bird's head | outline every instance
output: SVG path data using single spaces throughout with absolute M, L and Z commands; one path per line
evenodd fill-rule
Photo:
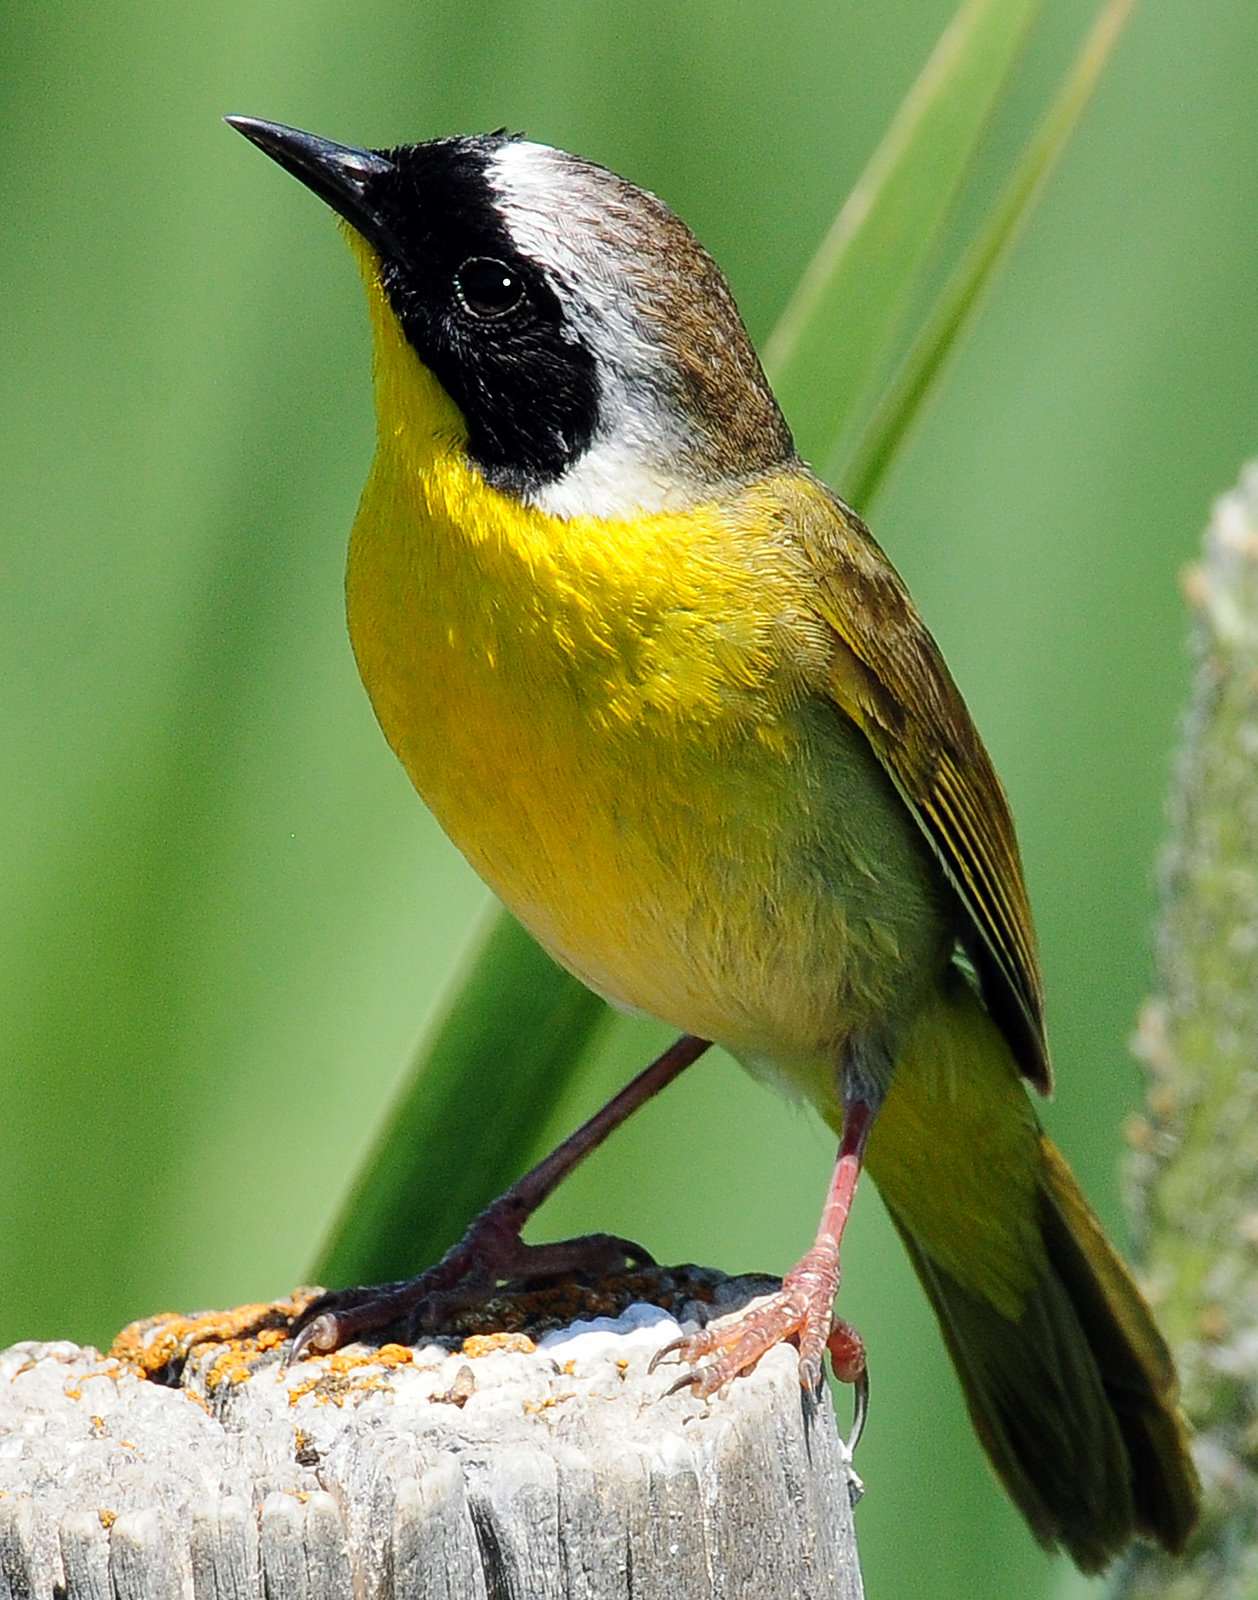
M 405 340 L 457 409 L 466 430 L 466 454 L 492 486 L 559 516 L 610 516 L 682 506 L 715 496 L 793 459 L 792 443 L 722 273 L 691 232 L 660 200 L 604 168 L 553 148 L 496 132 L 373 151 L 345 146 L 278 124 L 236 116 L 226 120 L 338 211 L 368 245 L 371 276 Z

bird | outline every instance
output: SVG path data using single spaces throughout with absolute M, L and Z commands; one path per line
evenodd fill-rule
M 680 1029 L 677 1044 L 476 1221 L 444 1260 L 409 1283 L 329 1293 L 303 1319 L 294 1352 L 329 1349 L 412 1308 L 431 1318 L 508 1278 L 632 1260 L 635 1247 L 606 1235 L 528 1246 L 518 1238 L 524 1219 L 582 1155 L 715 1041 L 760 1080 L 812 1103 L 840 1141 L 815 1243 L 772 1297 L 668 1347 L 693 1392 L 711 1396 L 785 1338 L 798 1342 L 801 1384 L 817 1386 L 827 1349 L 837 1376 L 864 1384 L 861 1336 L 834 1312 L 841 1238 L 861 1170 L 869 1169 L 936 1315 L 981 1445 L 1036 1538 L 1095 1572 L 1139 1537 L 1182 1550 L 1200 1497 L 1170 1355 L 1143 1297 L 1038 1120 L 1029 1091 L 1052 1087 L 1037 947 L 1010 806 L 961 694 L 902 581 L 859 516 L 801 461 L 720 268 L 660 199 L 596 163 L 504 131 L 367 150 L 249 116 L 229 123 L 337 212 L 363 272 L 373 331 L 378 445 L 350 539 L 346 584 L 350 641 L 378 722 L 421 797 L 482 878 L 555 959 L 612 1004 Z

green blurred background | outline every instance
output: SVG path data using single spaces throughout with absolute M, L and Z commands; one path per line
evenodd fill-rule
M 3 563 L 0 577 L 0 1340 L 63 1336 L 101 1342 L 132 1316 L 272 1296 L 301 1280 L 485 896 L 419 805 L 376 730 L 346 645 L 340 595 L 344 543 L 372 446 L 367 333 L 355 271 L 324 210 L 216 120 L 240 110 L 374 145 L 505 124 L 604 161 L 668 198 L 725 265 L 755 337 L 762 339 L 951 12 L 950 0 L 765 0 L 754 8 L 673 0 L 451 0 L 37 5 L 10 0 L 0 20 Z M 1042 936 L 1060 1092 L 1047 1117 L 1091 1194 L 1117 1229 L 1120 1122 L 1139 1091 L 1125 1041 L 1147 984 L 1163 791 L 1186 675 L 1178 576 L 1214 496 L 1258 443 L 1258 37 L 1251 0 L 1145 0 L 1049 193 L 878 501 L 866 509 L 945 648 L 1013 796 Z M 1038 1553 L 984 1468 L 925 1305 L 870 1188 L 853 1226 L 842 1305 L 871 1345 L 875 1412 L 859 1463 L 870 1487 L 858 1523 L 870 1597 L 1068 1595 L 1087 1587 Z M 614 1140 L 545 1210 L 537 1235 L 596 1226 L 640 1238 L 662 1258 L 783 1271 L 810 1240 L 832 1150 L 818 1124 L 711 1058 Z M 976 216 L 1070 55 L 1092 8 L 1053 3 L 985 149 L 969 206 Z M 618 1022 L 549 1130 L 564 1132 L 662 1040 L 651 1026 Z

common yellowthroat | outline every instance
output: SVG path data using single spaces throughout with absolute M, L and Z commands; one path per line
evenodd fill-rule
M 421 795 L 480 874 L 559 962 L 616 1005 L 661 1018 L 685 1032 L 675 1047 L 485 1215 L 443 1263 L 411 1284 L 331 1296 L 316 1306 L 297 1343 L 326 1349 L 417 1304 L 432 1314 L 509 1276 L 625 1259 L 625 1244 L 605 1237 L 530 1248 L 518 1240 L 523 1219 L 584 1151 L 716 1040 L 758 1076 L 809 1098 L 841 1139 L 817 1241 L 774 1298 L 726 1330 L 681 1341 L 686 1382 L 707 1395 L 787 1336 L 799 1340 L 802 1382 L 816 1383 L 827 1344 L 843 1377 L 859 1378 L 864 1358 L 856 1333 L 832 1318 L 841 1234 L 862 1162 L 875 1178 L 938 1317 L 981 1442 L 1038 1539 L 1096 1570 L 1139 1533 L 1179 1550 L 1196 1516 L 1198 1486 L 1177 1412 L 1174 1368 L 1145 1304 L 1036 1117 L 1023 1083 L 1050 1088 L 1040 971 L 1014 829 L 1004 794 L 958 690 L 899 578 L 860 520 L 801 462 L 719 269 L 666 205 L 605 169 L 551 148 L 495 133 L 378 151 L 349 148 L 276 124 L 232 117 L 235 126 L 345 218 L 364 274 L 374 330 L 378 449 L 351 538 L 347 582 L 352 647 L 381 725 Z

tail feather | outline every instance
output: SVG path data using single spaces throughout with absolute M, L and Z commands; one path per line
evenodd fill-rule
M 1049 1548 L 1063 1545 L 1083 1571 L 1099 1571 L 1138 1534 L 1180 1551 L 1196 1518 L 1199 1487 L 1176 1404 L 1176 1383 L 1172 1360 L 1132 1279 L 1106 1239 L 1059 1153 L 1042 1134 L 1038 1201 L 1044 1253 L 1039 1273 L 1015 1319 L 941 1267 L 891 1205 L 891 1212 L 938 1317 L 978 1434 L 997 1472 L 1038 1539 Z
M 1042 1146 L 1046 1208 L 1045 1231 L 1051 1263 L 1068 1292 L 1087 1337 L 1124 1442 L 1130 1465 L 1136 1530 L 1175 1553 L 1182 1549 L 1197 1517 L 1201 1487 L 1189 1452 L 1185 1425 L 1178 1407 L 1178 1382 L 1172 1358 L 1140 1292 L 1106 1238 L 1059 1152 L 1045 1137 Z
M 926 997 L 907 1037 L 867 1149 L 867 1163 L 938 1316 L 978 1435 L 1001 1479 L 1042 1544 L 1065 1547 L 1084 1571 L 1102 1568 L 1140 1534 L 1178 1552 L 1196 1520 L 1199 1488 L 1177 1404 L 1177 1382 L 1171 1357 L 1133 1280 L 1106 1238 L 1063 1159 L 1040 1129 L 1007 1042 L 964 977 L 953 968 L 938 989 Z

